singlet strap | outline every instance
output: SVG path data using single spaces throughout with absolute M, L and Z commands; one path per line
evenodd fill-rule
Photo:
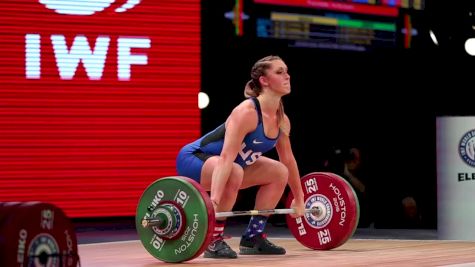
M 257 98 L 255 97 L 251 97 L 251 98 L 255 105 L 258 115 L 258 123 L 262 123 L 262 114 L 260 104 Z

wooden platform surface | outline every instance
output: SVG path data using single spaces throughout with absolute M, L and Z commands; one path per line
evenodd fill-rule
M 270 238 L 273 242 L 286 248 L 287 255 L 269 256 L 239 255 L 238 259 L 208 259 L 200 256 L 192 260 L 181 263 L 195 267 L 202 266 L 217 266 L 221 267 L 250 266 L 256 267 L 265 266 L 280 267 L 297 266 L 304 267 L 343 266 L 432 266 L 475 267 L 475 242 L 430 240 L 391 240 L 369 239 L 350 239 L 343 245 L 332 250 L 321 251 L 306 248 L 293 238 Z M 126 266 L 131 267 L 176 266 L 181 264 L 163 262 L 155 258 L 146 251 L 139 240 L 117 242 L 86 244 L 79 245 L 79 253 L 82 267 Z M 236 237 L 226 240 L 230 246 L 237 251 L 239 239 Z

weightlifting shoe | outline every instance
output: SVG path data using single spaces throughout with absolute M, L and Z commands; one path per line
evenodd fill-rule
M 237 258 L 237 253 L 231 249 L 231 247 L 221 238 L 220 238 L 211 242 L 211 243 L 205 251 L 204 253 L 204 257 L 207 258 Z
M 260 234 L 250 238 L 243 235 L 240 242 L 240 254 L 245 255 L 282 255 L 286 253 L 285 249 L 270 242 L 265 234 Z

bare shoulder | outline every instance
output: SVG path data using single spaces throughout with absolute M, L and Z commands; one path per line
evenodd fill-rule
M 283 120 L 280 125 L 280 128 L 284 134 L 288 136 L 290 135 L 291 125 L 289 117 L 284 113 Z
M 228 125 L 231 121 L 234 124 L 238 124 L 246 128 L 255 128 L 257 125 L 257 119 L 258 121 L 257 115 L 254 104 L 249 100 L 244 100 L 232 110 L 232 111 L 226 122 Z
M 252 116 L 256 117 L 257 115 L 254 104 L 253 104 L 251 100 L 247 99 L 243 101 L 238 105 L 234 108 L 231 114 L 232 115 L 244 116 L 245 117 Z

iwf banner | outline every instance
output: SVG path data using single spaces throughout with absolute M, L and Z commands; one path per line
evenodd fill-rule
M 201 128 L 200 113 L 197 102 L 201 84 L 201 8 L 198 0 L 0 0 L 0 202 L 37 201 L 52 203 L 62 209 L 70 217 L 134 216 L 137 203 L 144 189 L 157 178 L 175 174 L 175 158 L 181 146 L 199 136 Z
M 437 126 L 436 133 L 437 149 L 438 215 L 438 233 L 439 239 L 464 240 L 475 240 L 475 232 L 474 228 L 475 222 L 475 117 L 438 117 L 436 122 Z

